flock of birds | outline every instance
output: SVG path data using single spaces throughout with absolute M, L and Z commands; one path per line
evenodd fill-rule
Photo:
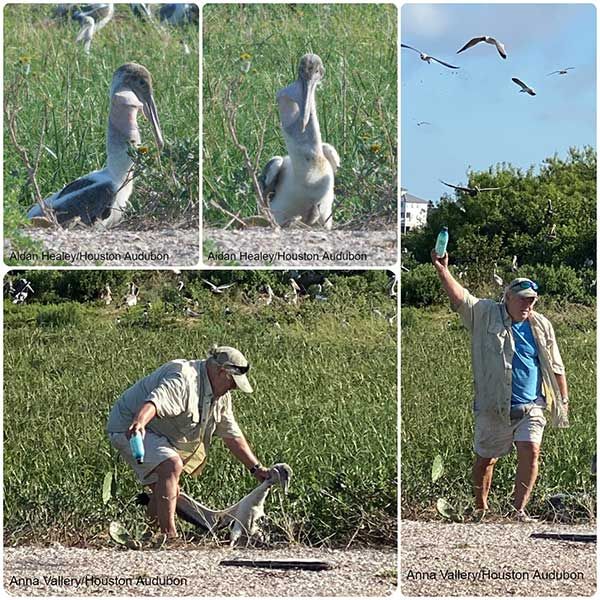
M 455 54 L 459 54 L 475 46 L 480 43 L 486 43 L 494 46 L 502 59 L 507 59 L 507 52 L 504 44 L 495 38 L 490 36 L 485 35 L 472 38 L 463 45 Z M 443 61 L 424 52 L 412 46 L 402 43 L 400 47 L 412 50 L 418 53 L 421 59 L 429 64 L 434 61 L 450 69 L 459 69 L 460 67 Z M 516 77 L 512 77 L 512 81 L 521 88 L 519 91 L 534 96 L 536 95 L 535 90 L 529 86 L 520 79 Z M 568 72 L 576 67 L 566 67 L 547 74 L 548 76 L 557 74 L 560 75 L 566 75 Z

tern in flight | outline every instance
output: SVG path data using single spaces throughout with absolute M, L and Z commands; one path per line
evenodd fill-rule
M 495 46 L 498 52 L 503 59 L 506 59 L 507 57 L 504 44 L 503 44 L 494 38 L 489 36 L 481 36 L 473 38 L 465 44 L 462 48 L 457 51 L 457 54 L 462 52 L 472 47 L 481 42 L 484 42 Z
M 442 61 L 419 50 L 415 48 L 405 44 L 401 44 L 401 47 L 410 49 L 418 53 L 419 53 L 421 60 L 426 61 L 429 65 L 432 60 L 452 69 L 459 69 L 460 67 L 452 65 L 448 63 Z
M 522 88 L 519 92 L 525 92 L 532 96 L 535 96 L 536 94 L 535 90 L 526 85 L 524 82 L 519 79 L 513 76 L 512 81 L 518 85 Z
M 484 188 L 480 188 L 479 186 L 468 187 L 464 186 L 459 186 L 447 183 L 441 180 L 439 181 L 447 186 L 468 194 L 473 197 L 479 193 L 485 191 L 492 191 L 502 189 L 501 187 Z
M 231 287 L 235 285 L 235 281 L 234 283 L 220 285 L 218 286 L 209 281 L 205 279 L 201 280 L 210 287 L 210 291 L 215 294 L 223 294 L 224 290 Z
M 558 70 L 557 70 L 547 74 L 547 76 L 549 76 L 555 74 L 563 75 L 567 74 L 568 70 L 571 70 L 575 68 L 576 67 L 569 67 Z

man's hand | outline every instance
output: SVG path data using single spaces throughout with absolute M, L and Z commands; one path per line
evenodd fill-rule
M 129 439 L 136 434 L 140 433 L 143 439 L 145 436 L 145 429 L 144 425 L 137 421 L 133 421 L 126 433 L 126 437 Z
M 263 466 L 261 466 L 254 472 L 253 476 L 261 482 L 262 482 L 269 478 L 270 474 L 270 469 L 267 468 Z
M 444 269 L 448 269 L 448 253 L 446 252 L 443 257 L 438 257 L 434 248 L 431 253 L 432 262 L 437 271 L 440 272 Z

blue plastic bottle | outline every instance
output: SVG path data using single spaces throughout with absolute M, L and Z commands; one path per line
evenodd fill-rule
M 132 453 L 138 464 L 143 464 L 145 452 L 143 442 L 142 436 L 139 432 L 130 437 L 130 448 Z
M 438 257 L 441 258 L 446 254 L 447 246 L 449 238 L 448 229 L 445 225 L 437 236 L 435 247 L 435 252 Z

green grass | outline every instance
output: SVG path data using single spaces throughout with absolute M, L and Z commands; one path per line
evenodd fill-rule
M 427 310 L 406 307 L 402 310 L 401 429 L 402 475 L 402 504 L 404 517 L 434 517 L 436 500 L 443 496 L 460 512 L 473 505 L 472 496 L 471 469 L 474 455 L 472 449 L 473 423 L 471 408 L 473 395 L 469 336 L 461 325 L 457 316 L 448 309 Z M 570 391 L 570 429 L 560 430 L 547 426 L 544 435 L 540 473 L 530 504 L 531 512 L 552 517 L 547 498 L 556 493 L 567 493 L 573 516 L 590 517 L 595 514 L 595 482 L 590 473 L 590 466 L 596 443 L 596 327 L 595 308 L 572 306 L 558 308 L 540 306 L 539 310 L 553 321 L 565 367 Z M 496 467 L 490 497 L 492 510 L 499 513 L 508 510 L 513 487 L 516 464 L 514 451 L 511 456 L 500 459 Z M 431 482 L 431 468 L 434 456 L 442 455 L 445 467 L 444 476 L 435 483 Z
M 231 343 L 243 349 L 252 364 L 253 395 L 234 394 L 235 416 L 261 461 L 267 465 L 284 460 L 295 470 L 288 497 L 280 500 L 277 491 L 267 501 L 266 510 L 274 536 L 312 544 L 342 544 L 368 542 L 391 544 L 396 543 L 397 471 L 396 328 L 374 312 L 390 315 L 396 308 L 372 274 L 336 280 L 328 302 L 305 301 L 296 307 L 280 302 L 267 307 L 256 305 L 256 287 L 238 284 L 226 298 L 212 297 L 203 285 L 188 291 L 206 312 L 197 320 L 184 320 L 171 286 L 172 274 L 149 271 L 142 287 L 143 301 L 153 300 L 148 318 L 143 317 L 143 305 L 129 311 L 89 303 L 59 302 L 18 306 L 6 303 L 4 317 L 4 526 L 6 543 L 104 543 L 109 522 L 114 519 L 139 532 L 144 524 L 143 512 L 132 501 L 140 489 L 131 471 L 109 446 L 104 429 L 109 410 L 120 394 L 138 379 L 172 358 L 201 358 L 213 342 Z M 199 479 L 182 478 L 183 489 L 212 507 L 223 508 L 241 499 L 256 483 L 217 438 L 210 454 L 208 467 Z M 102 484 L 107 471 L 116 474 L 117 491 L 106 506 L 102 501 Z M 75 292 L 73 272 L 53 279 L 64 300 L 69 288 Z M 228 319 L 223 314 L 225 304 L 234 311 Z
M 160 29 L 134 17 L 127 5 L 116 5 L 115 16 L 93 39 L 90 57 L 86 56 L 75 41 L 79 25 L 73 21 L 55 21 L 50 19 L 50 5 L 12 5 L 4 8 L 4 80 L 5 102 L 16 117 L 17 139 L 33 163 L 41 147 L 40 159 L 36 176 L 43 198 L 55 192 L 71 181 L 105 165 L 105 141 L 109 107 L 108 96 L 113 72 L 125 62 L 137 62 L 147 67 L 153 76 L 155 99 L 166 144 L 158 163 L 151 128 L 143 117 L 139 117 L 143 143 L 147 143 L 152 151 L 140 163 L 132 197 L 133 214 L 145 221 L 188 221 L 196 225 L 199 205 L 198 182 L 199 139 L 198 118 L 198 26 Z M 17 228 L 24 223 L 26 210 L 35 200 L 26 169 L 5 127 L 4 132 L 4 183 L 5 201 L 13 216 L 5 226 L 5 237 L 12 237 Z M 185 56 L 179 45 L 184 38 L 193 52 Z
M 213 225 L 226 223 L 228 218 L 209 204 L 213 201 L 230 211 L 246 216 L 256 214 L 256 200 L 241 154 L 235 146 L 228 131 L 224 102 L 226 91 L 234 84 L 238 139 L 248 150 L 254 161 L 258 156 L 262 127 L 265 126 L 264 146 L 258 160 L 258 172 L 273 155 L 286 155 L 275 99 L 276 92 L 296 79 L 299 59 L 304 53 L 313 52 L 320 56 L 326 69 L 325 78 L 317 94 L 317 110 L 323 141 L 332 144 L 340 155 L 341 167 L 336 176 L 334 214 L 337 223 L 342 223 L 376 214 L 395 215 L 396 207 L 395 175 L 396 171 L 397 83 L 396 8 L 392 5 L 280 5 L 212 5 L 205 6 L 203 14 L 203 144 L 204 158 L 203 169 L 204 215 L 207 223 Z M 245 75 L 240 70 L 242 53 L 252 55 L 250 69 Z

